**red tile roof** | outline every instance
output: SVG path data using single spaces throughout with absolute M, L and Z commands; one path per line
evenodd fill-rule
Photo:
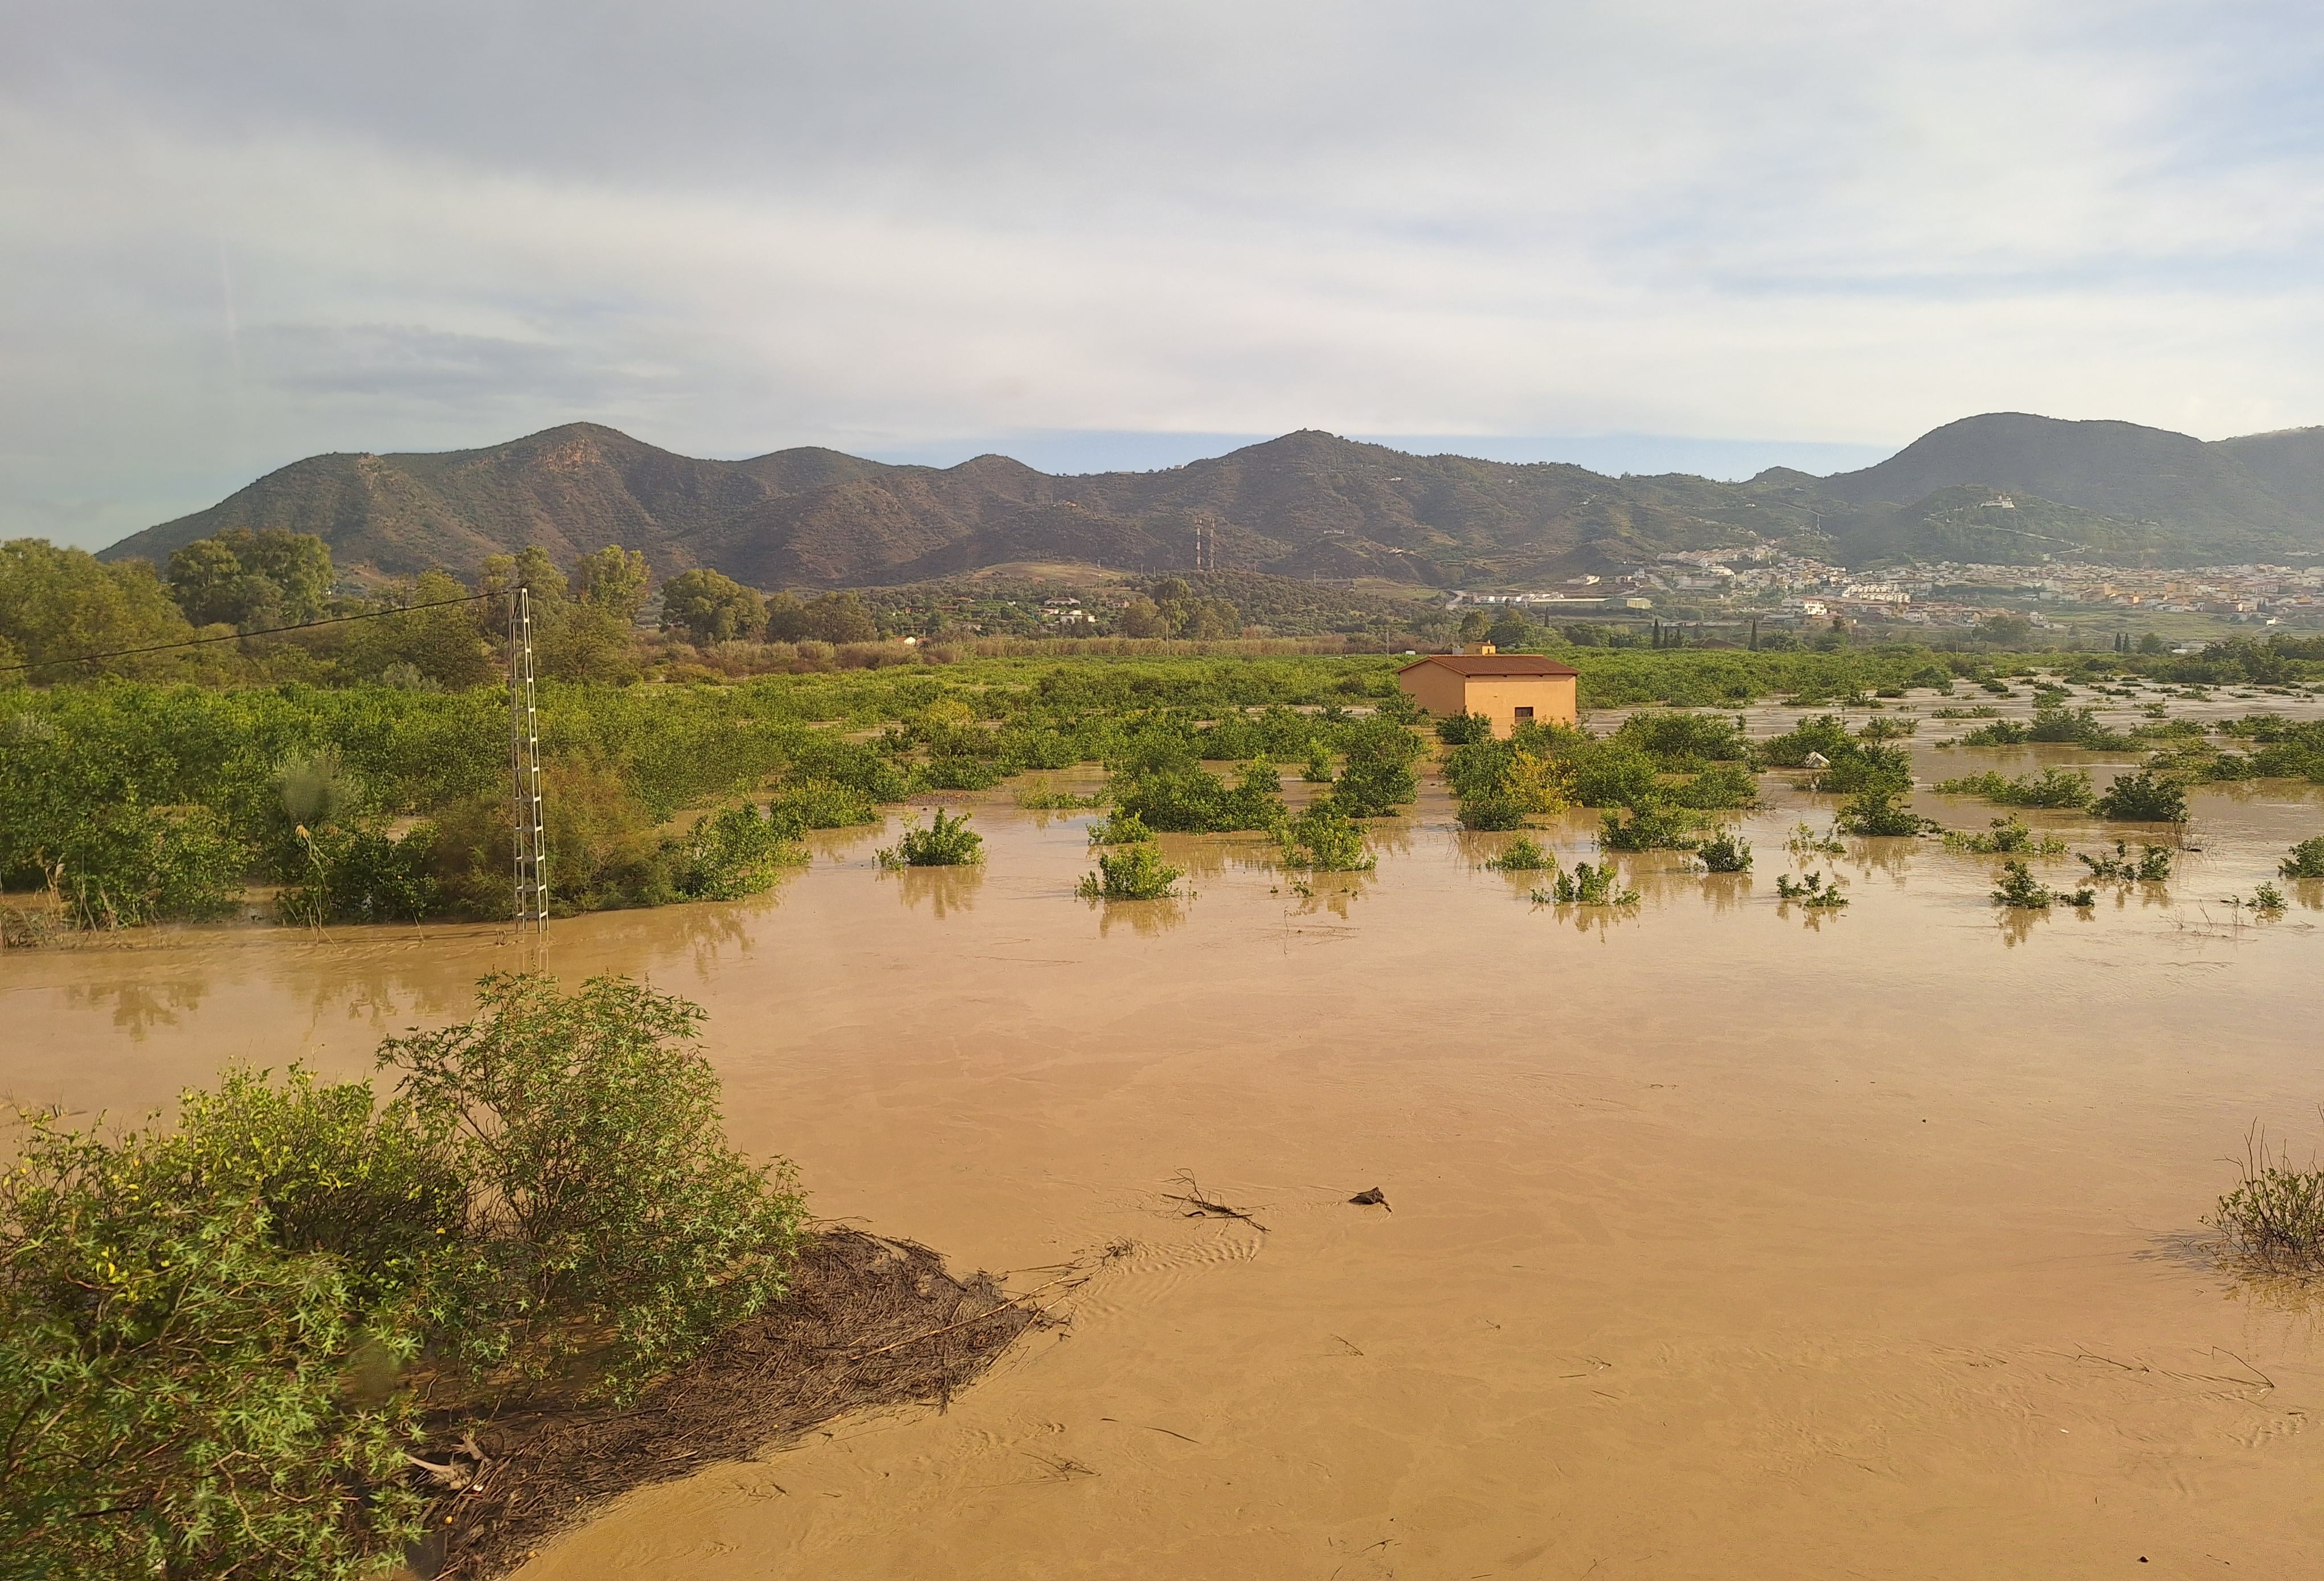
M 1426 664 L 1438 664 L 1463 677 L 1497 677 L 1517 676 L 1569 677 L 1578 676 L 1576 669 L 1539 655 L 1516 653 L 1486 655 L 1452 654 L 1433 655 L 1417 660 L 1414 665 L 1400 667 L 1399 674 Z

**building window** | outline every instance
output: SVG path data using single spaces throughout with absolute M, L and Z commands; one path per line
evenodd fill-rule
M 1535 716 L 1535 709 L 1529 706 L 1519 706 L 1514 709 L 1514 719 L 1519 722 L 1531 721 Z

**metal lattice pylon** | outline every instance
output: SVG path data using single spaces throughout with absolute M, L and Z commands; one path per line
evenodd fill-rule
M 528 926 L 544 936 L 549 914 L 547 864 L 529 589 L 520 586 L 511 596 L 509 641 L 513 854 L 514 917 L 521 929 Z

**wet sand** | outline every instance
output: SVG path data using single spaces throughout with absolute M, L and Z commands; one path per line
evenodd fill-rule
M 1197 872 L 1191 901 L 1101 907 L 1072 900 L 1087 820 L 970 798 L 991 852 L 984 873 L 876 874 L 873 833 L 821 837 L 816 864 L 761 901 L 558 923 L 549 964 L 565 977 L 624 970 L 703 1002 L 737 1142 L 796 1158 L 818 1207 L 1038 1286 L 1060 1262 L 1128 1243 L 991 1377 L 943 1412 L 896 1413 L 634 1495 L 540 1556 L 527 1577 L 1902 1576 L 2305 1574 L 2323 1547 L 2324 1388 L 2312 1317 L 2285 1293 L 2239 1287 L 2203 1251 L 2201 1223 L 2253 1122 L 2314 1138 L 2324 885 L 2294 886 L 2290 913 L 2257 926 L 2217 901 L 2266 879 L 2287 845 L 2324 829 L 2315 788 L 2273 782 L 2199 792 L 2191 855 L 2169 889 L 2013 920 L 1987 903 L 1993 863 L 1917 842 L 1853 842 L 1847 911 L 1820 919 L 1774 899 L 1790 827 L 1830 811 L 1773 776 L 1775 804 L 1745 820 L 1758 865 L 1739 880 L 1686 874 L 1671 853 L 1622 860 L 1644 902 L 1619 914 L 1528 906 L 1527 882 L 1478 864 L 1508 837 L 1462 835 L 1433 781 L 1415 817 L 1388 827 L 1379 871 L 1293 894 L 1249 837 L 1166 840 Z M 143 948 L 0 957 L 12 1096 L 122 1107 L 159 1101 L 230 1059 L 360 1071 L 382 1034 L 459 1017 L 475 975 L 525 958 L 493 929 L 163 934 Z M 1916 744 L 1922 779 L 2107 759 L 2061 750 L 1941 753 Z M 1185 1216 L 1167 1196 L 1181 1170 L 1267 1227 Z M 1973 828 L 2000 809 L 1922 794 L 1922 809 Z M 1561 856 L 1595 859 L 1591 818 L 1556 831 Z M 1345 1202 L 1379 1185 L 1393 1211 Z

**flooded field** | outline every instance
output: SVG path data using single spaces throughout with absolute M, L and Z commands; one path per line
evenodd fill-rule
M 952 1408 L 850 1421 L 804 1444 L 642 1492 L 537 1557 L 528 1577 L 1728 1577 L 2306 1574 L 2324 1539 L 2324 1380 L 2313 1317 L 2292 1291 L 2241 1286 L 2214 1264 L 2200 1225 L 2253 1124 L 2316 1137 L 2324 885 L 2283 883 L 2292 906 L 2271 920 L 2233 906 L 2324 822 L 2316 788 L 2277 781 L 2203 789 L 2168 889 L 2103 887 L 2094 911 L 2005 914 L 1988 902 L 1995 862 L 1918 841 L 1850 841 L 1845 856 L 1787 855 L 1784 837 L 1831 809 L 1776 773 L 1745 827 L 1757 871 L 1707 878 L 1668 852 L 1618 859 L 1641 903 L 1618 911 L 1530 905 L 1535 879 L 1481 866 L 1510 837 L 1462 834 L 1433 779 L 1415 816 L 1381 826 L 1379 871 L 1291 886 L 1256 837 L 1165 837 L 1196 892 L 1186 901 L 1101 905 L 1073 900 L 1088 820 L 965 796 L 991 851 L 984 871 L 876 872 L 877 831 L 819 837 L 815 863 L 763 901 L 592 917 L 555 925 L 548 965 L 566 978 L 625 971 L 704 1003 L 738 1144 L 796 1159 L 819 1212 L 930 1244 L 1029 1290 L 1084 1262 L 1040 1331 Z M 496 929 L 161 932 L 132 947 L 0 956 L 9 1096 L 120 1111 L 159 1103 L 230 1060 L 359 1072 L 386 1032 L 460 1018 L 477 975 L 528 962 Z M 2130 763 L 2064 748 L 1939 751 L 1930 720 L 1914 743 L 1920 778 Z M 1853 903 L 1825 915 L 1777 903 L 1777 875 L 1837 871 Z M 1575 814 L 1551 840 L 1563 860 L 1596 859 L 1593 816 Z M 1921 792 L 1919 810 L 1973 828 L 2003 810 Z M 1183 1177 L 1257 1220 L 1186 1217 Z M 2028 812 L 2094 851 L 2100 825 Z M 1757 735 L 1797 716 L 1753 710 Z

